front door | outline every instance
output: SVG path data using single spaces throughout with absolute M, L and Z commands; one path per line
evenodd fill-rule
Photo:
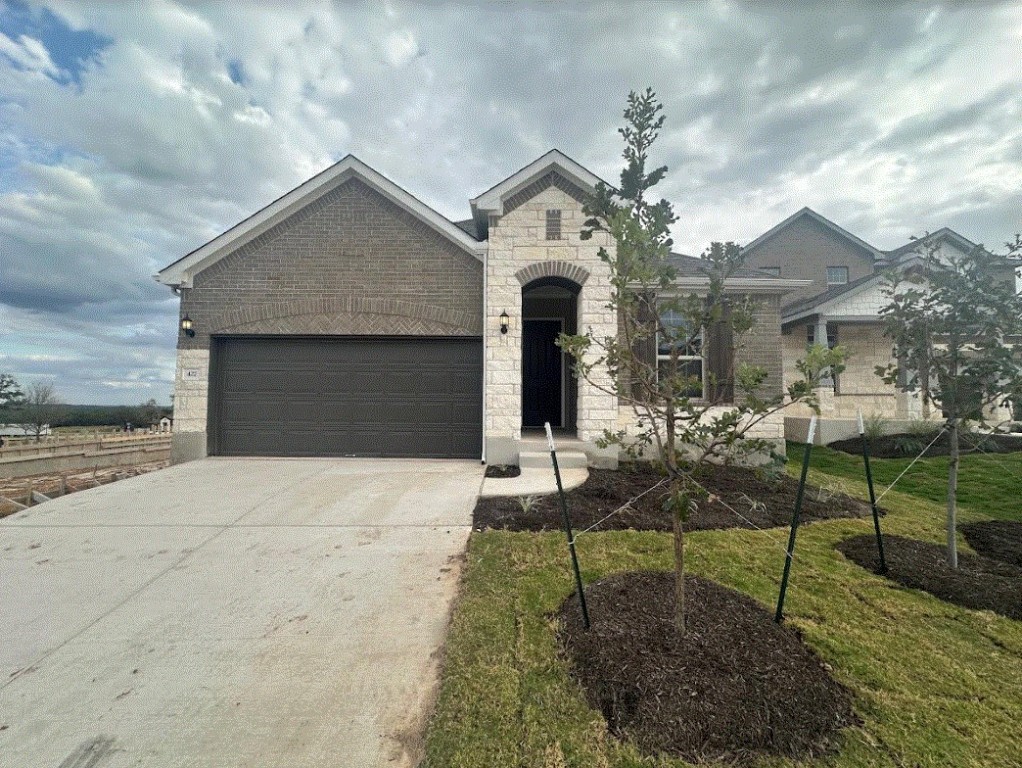
M 562 320 L 534 320 L 524 319 L 523 324 L 523 375 L 523 427 L 541 427 L 548 421 L 552 427 L 562 427 L 563 362 L 562 352 L 555 342 L 562 329 Z

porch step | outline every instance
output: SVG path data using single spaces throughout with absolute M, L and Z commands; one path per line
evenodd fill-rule
M 552 462 L 549 452 L 541 451 L 519 451 L 519 465 L 522 469 L 531 468 L 552 468 Z M 558 465 L 561 469 L 584 468 L 588 466 L 587 456 L 584 451 L 568 450 L 557 450 Z

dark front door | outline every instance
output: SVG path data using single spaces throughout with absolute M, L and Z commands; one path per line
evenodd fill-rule
M 563 323 L 559 320 L 527 320 L 523 321 L 523 427 L 542 427 L 546 421 L 554 427 L 562 427 L 562 388 L 563 384 L 562 353 L 555 343 Z
M 299 337 L 218 338 L 212 363 L 210 424 L 211 453 L 218 455 L 331 456 L 478 458 L 481 452 L 482 344 L 479 338 L 380 337 Z

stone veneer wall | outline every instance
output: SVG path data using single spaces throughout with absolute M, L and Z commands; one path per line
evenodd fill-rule
M 353 178 L 322 196 L 276 226 L 196 275 L 191 288 L 182 290 L 181 311 L 193 320 L 196 337 L 180 336 L 175 391 L 175 428 L 172 461 L 181 461 L 206 455 L 209 364 L 211 334 L 395 335 L 479 336 L 482 332 L 482 262 L 362 182 Z
M 617 330 L 616 314 L 606 308 L 610 295 L 610 268 L 597 257 L 600 246 L 613 249 L 612 240 L 606 234 L 597 234 L 586 242 L 579 234 L 584 220 L 579 192 L 556 176 L 529 186 L 527 195 L 518 194 L 506 201 L 505 215 L 491 217 L 487 260 L 486 391 L 485 429 L 488 461 L 492 463 L 514 462 L 517 457 L 517 440 L 521 439 L 522 313 L 522 287 L 533 279 L 545 276 L 562 276 L 582 285 L 577 300 L 579 333 L 591 330 L 598 337 L 612 336 Z M 601 392 L 586 381 L 578 381 L 577 434 L 582 441 L 592 441 L 617 423 L 618 410 L 615 396 Z M 562 240 L 545 240 L 546 210 L 561 209 Z M 500 315 L 505 310 L 511 318 L 507 335 L 499 333 Z

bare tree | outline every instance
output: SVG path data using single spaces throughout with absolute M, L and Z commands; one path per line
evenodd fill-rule
M 22 401 L 16 412 L 19 425 L 26 435 L 33 435 L 37 442 L 61 413 L 62 407 L 53 382 L 31 382 L 26 388 Z

